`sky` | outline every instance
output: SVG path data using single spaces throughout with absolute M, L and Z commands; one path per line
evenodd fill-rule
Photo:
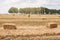
M 9 8 L 14 7 L 21 8 L 34 7 L 46 7 L 50 9 L 60 9 L 60 0 L 0 0 L 0 14 L 8 13 Z

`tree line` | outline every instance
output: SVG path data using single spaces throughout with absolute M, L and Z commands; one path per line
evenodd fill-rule
M 49 9 L 45 7 L 32 8 L 21 8 L 19 9 L 15 7 L 11 7 L 8 11 L 10 13 L 16 13 L 29 14 L 60 14 L 60 8 L 59 10 L 53 9 Z

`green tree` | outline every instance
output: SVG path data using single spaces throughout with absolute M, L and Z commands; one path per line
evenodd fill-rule
M 21 8 L 19 9 L 19 13 L 23 13 L 30 14 L 60 14 L 60 10 L 53 9 L 49 9 L 45 7 L 39 7 L 37 8 Z
M 12 7 L 7 11 L 10 13 L 18 13 L 18 8 Z

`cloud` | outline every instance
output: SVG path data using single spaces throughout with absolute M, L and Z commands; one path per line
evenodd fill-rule
M 48 0 L 47 4 L 42 5 L 44 6 L 51 9 L 60 9 L 60 0 Z
M 60 0 L 0 0 L 0 13 L 8 13 L 8 9 L 11 7 L 23 8 L 26 7 L 39 7 L 44 6 L 42 7 L 52 8 L 59 9 L 60 7 Z

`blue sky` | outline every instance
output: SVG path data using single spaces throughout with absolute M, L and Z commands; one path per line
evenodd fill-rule
M 30 7 L 46 7 L 52 9 L 60 9 L 60 0 L 0 0 L 0 11 L 1 15 L 3 13 L 8 13 L 8 9 L 11 7 L 23 8 Z

